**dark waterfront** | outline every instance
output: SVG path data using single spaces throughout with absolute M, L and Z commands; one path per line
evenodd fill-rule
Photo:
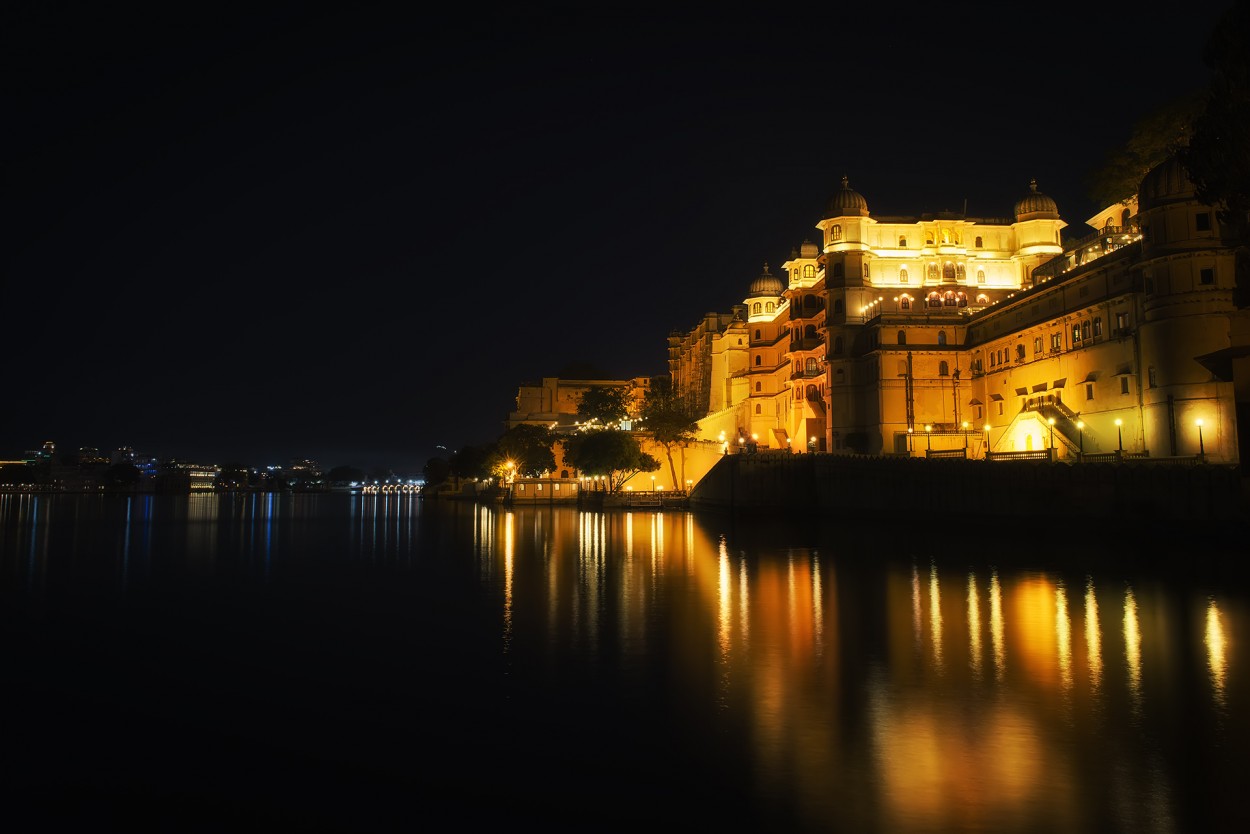
M 913 527 L 821 517 L 803 525 L 682 511 L 640 512 L 491 507 L 381 495 L 10 496 L 0 495 L 0 585 L 4 616 L 5 805 L 11 818 L 100 830 L 438 830 L 508 822 L 561 830 L 715 829 L 741 831 L 1219 832 L 1245 830 L 1250 757 L 1250 605 L 1240 531 L 1161 542 L 1146 525 L 1108 525 L 1103 536 L 1040 515 L 1034 527 L 955 518 Z

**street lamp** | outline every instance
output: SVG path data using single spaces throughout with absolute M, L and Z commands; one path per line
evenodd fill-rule
M 913 453 L 913 427 L 908 426 L 907 431 L 908 446 L 909 456 Z
M 927 450 L 931 452 L 931 438 L 932 424 L 926 424 L 925 426 L 927 445 Z
M 652 483 L 652 487 L 653 493 L 656 489 L 656 484 L 655 482 L 656 480 L 654 475 L 650 476 L 650 478 Z
M 1200 459 L 1205 460 L 1205 450 L 1203 440 L 1202 428 L 1204 423 L 1203 419 L 1199 418 L 1196 421 L 1198 431 L 1200 447 Z
M 968 436 L 969 424 L 966 420 L 962 423 L 962 427 L 964 435 L 964 445 L 965 451 L 968 447 Z
M 1048 419 L 1049 430 L 1050 436 L 1049 441 L 1050 445 L 1050 449 L 1053 451 L 1055 447 L 1054 444 L 1054 430 L 1055 420 L 1053 417 Z
M 985 434 L 985 459 L 989 461 L 990 449 L 990 441 L 991 425 L 987 423 L 983 427 Z
M 1079 442 L 1080 457 L 1083 459 L 1083 436 L 1084 422 L 1078 420 L 1077 423 Z
M 1123 450 L 1122 435 L 1122 421 L 1119 417 L 1113 421 L 1117 428 L 1118 442 L 1118 451 L 1122 454 Z

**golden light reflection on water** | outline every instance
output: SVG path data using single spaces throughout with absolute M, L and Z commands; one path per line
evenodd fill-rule
M 1135 713 L 1140 711 L 1142 698 L 1141 685 L 1141 637 L 1137 612 L 1137 605 L 1135 596 L 1131 587 L 1126 589 L 1122 629 L 1125 647 L 1126 672 L 1130 697 Z
M 1071 625 L 1069 617 L 1066 590 L 1063 583 L 1059 582 L 1056 586 L 1055 593 L 1055 618 L 1056 640 L 1061 686 L 1065 692 L 1071 690 L 1073 683 L 1072 664 Z
M 718 562 L 717 627 L 718 643 L 722 662 L 729 658 L 732 633 L 732 569 L 726 543 L 722 537 L 718 551 Z
M 1004 644 L 1004 624 L 1002 606 L 1002 595 L 998 571 L 994 570 L 991 574 L 990 587 L 991 634 L 994 656 L 996 679 L 1001 681 L 1005 675 L 1006 659 Z
M 1227 643 L 1219 609 L 1215 599 L 1210 599 L 1207 609 L 1204 641 L 1207 651 L 1212 689 L 1212 696 L 1217 706 L 1223 709 L 1227 707 L 1225 699 L 1225 689 L 1227 673 L 1227 662 L 1226 653 Z
M 940 591 L 937 568 L 934 564 L 930 569 L 929 592 L 931 637 L 933 649 L 934 665 L 938 672 L 943 671 L 942 628 L 942 622 Z
M 1097 695 L 1101 684 L 1102 666 L 1100 627 L 1098 606 L 1092 577 L 1087 577 L 1085 600 L 1085 628 L 1087 659 L 1090 683 L 1092 694 Z
M 982 644 L 980 610 L 976 577 L 975 573 L 969 572 L 967 579 L 967 615 L 968 623 L 970 667 L 976 680 L 981 678 Z

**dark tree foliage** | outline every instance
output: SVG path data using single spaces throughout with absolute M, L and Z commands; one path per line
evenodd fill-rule
M 642 407 L 642 429 L 651 435 L 655 442 L 664 448 L 674 486 L 680 488 L 673 456 L 673 448 L 686 446 L 696 438 L 698 427 L 696 418 L 688 410 L 685 403 L 675 392 L 668 376 L 653 378 Z
M 1216 208 L 1220 222 L 1239 244 L 1239 289 L 1244 282 L 1247 234 L 1250 229 L 1250 45 L 1250 4 L 1243 0 L 1230 7 L 1220 19 L 1205 47 L 1203 57 L 1212 72 L 1204 108 L 1194 121 L 1192 134 L 1188 146 L 1179 152 L 1179 158 L 1194 185 L 1199 199 Z
M 630 389 L 624 386 L 594 386 L 583 392 L 578 405 L 577 416 L 582 422 L 597 421 L 606 426 L 617 423 L 627 418 L 630 399 Z
M 553 450 L 555 438 L 551 431 L 545 426 L 523 424 L 512 427 L 497 441 L 495 451 L 505 461 L 510 460 L 516 464 L 515 470 L 518 474 L 529 477 L 537 477 L 556 468 Z
M 111 466 L 105 471 L 104 482 L 109 486 L 122 488 L 135 486 L 142 477 L 140 470 L 132 464 L 126 463 L 119 463 Z
M 362 482 L 365 478 L 365 471 L 359 468 L 345 465 L 341 465 L 333 468 L 326 473 L 325 480 L 332 485 L 345 485 Z
M 1100 207 L 1108 207 L 1136 196 L 1144 175 L 1157 165 L 1177 152 L 1189 139 L 1192 124 L 1202 106 L 1203 96 L 1198 91 L 1168 102 L 1136 123 L 1126 143 L 1108 154 L 1103 165 L 1093 171 L 1089 179 L 1089 196 Z
M 654 457 L 643 452 L 636 439 L 627 432 L 615 430 L 603 430 L 580 433 L 566 440 L 566 457 L 575 468 L 585 474 L 606 476 L 610 492 L 615 492 L 630 478 L 637 473 L 657 471 L 661 463 Z
M 423 477 L 426 486 L 435 486 L 446 482 L 450 475 L 450 465 L 448 461 L 441 457 L 431 457 L 425 464 L 423 468 Z
M 466 446 L 454 452 L 449 463 L 450 474 L 458 480 L 485 479 L 491 475 L 489 464 L 494 452 L 494 445 L 489 445 Z

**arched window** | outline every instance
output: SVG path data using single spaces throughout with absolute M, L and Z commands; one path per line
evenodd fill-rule
M 929 307 L 941 307 L 941 298 L 938 293 L 934 292 L 927 297 L 927 303 Z
M 945 331 L 941 330 L 938 333 L 937 341 L 938 345 L 946 345 L 947 339 Z
M 761 392 L 762 388 L 762 387 L 761 383 L 757 381 L 755 384 L 755 391 L 757 392 Z
M 834 314 L 839 315 L 843 313 L 843 302 L 840 298 L 834 301 Z
M 1091 326 L 1089 321 L 1084 321 L 1081 326 L 1082 332 L 1082 338 L 1086 340 L 1090 339 L 1091 331 Z
M 809 400 L 815 400 L 819 399 L 819 393 L 817 387 L 814 385 L 808 385 L 806 388 L 806 398 Z
M 906 345 L 906 335 L 905 331 L 900 329 L 897 333 L 897 344 L 902 345 Z
M 755 365 L 758 366 L 762 365 L 762 357 L 757 355 L 755 358 Z
M 835 354 L 841 354 L 843 347 L 843 339 L 841 336 L 837 336 L 834 341 L 833 352 Z
M 983 284 L 986 282 L 986 278 L 984 270 L 978 268 L 976 276 L 978 284 Z
M 818 364 L 816 359 L 812 357 L 807 357 L 805 365 L 805 370 L 808 375 L 814 375 L 818 370 Z
M 907 248 L 907 238 L 904 236 L 900 236 L 898 240 L 898 244 L 899 248 Z
M 812 264 L 808 264 L 803 266 L 803 277 L 809 279 L 814 278 L 815 272 L 815 268 Z
M 819 302 L 816 296 L 808 294 L 803 297 L 803 307 L 808 310 L 811 310 L 818 307 Z
M 966 278 L 966 269 L 963 263 L 956 264 L 956 278 L 959 283 L 964 283 Z
M 761 340 L 762 336 L 762 332 L 760 329 L 756 329 L 755 332 L 754 336 L 755 340 Z
M 939 269 L 937 262 L 931 262 L 927 264 L 927 280 L 931 281 L 935 281 L 938 279 Z
M 949 367 L 947 361 L 942 360 L 939 364 L 939 376 L 945 376 L 949 375 Z
M 752 309 L 752 314 L 759 314 L 761 311 L 761 304 L 758 302 L 754 302 Z
M 944 306 L 957 306 L 957 299 L 953 291 L 947 291 L 943 296 L 943 302 Z
M 1124 209 L 1121 215 L 1121 225 L 1124 227 L 1128 227 L 1129 223 L 1130 215 L 1131 217 L 1129 209 Z
M 844 268 L 842 262 L 838 262 L 833 264 L 833 278 L 842 278 L 844 274 Z
M 948 261 L 943 264 L 942 269 L 943 282 L 954 282 L 956 279 L 956 271 L 954 263 Z
M 956 294 L 957 302 L 957 306 L 962 308 L 968 305 L 967 297 L 965 293 L 960 292 Z
M 1024 360 L 1026 351 L 1024 344 L 1016 344 L 1016 360 Z
M 765 312 L 771 313 L 775 311 L 774 302 L 766 302 L 765 307 Z
M 900 310 L 911 310 L 911 297 L 907 295 L 900 296 Z
M 908 282 L 908 270 L 904 267 L 900 268 L 899 277 L 900 282 L 904 283 Z
M 870 276 L 869 264 L 865 261 L 862 266 L 863 278 L 868 279 Z
M 976 236 L 974 242 L 974 246 L 979 249 L 983 247 L 983 240 L 981 236 Z
M 984 294 L 979 294 L 976 298 L 976 303 L 983 305 L 989 303 L 989 297 Z
M 755 409 L 755 414 L 759 415 L 760 413 L 761 415 L 761 406 L 760 404 L 756 404 Z
M 830 241 L 840 241 L 842 238 L 842 230 L 840 225 L 834 225 L 829 228 L 830 237 Z

